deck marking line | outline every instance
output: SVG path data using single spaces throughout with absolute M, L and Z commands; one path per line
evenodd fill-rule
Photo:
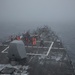
M 61 49 L 62 50 L 66 48 L 51 48 L 54 49 Z M 0 53 L 7 53 L 9 52 L 5 52 L 4 50 Z M 30 53 L 29 54 L 30 56 Z M 32 54 L 31 53 L 31 55 L 32 55 Z
M 44 55 L 46 54 L 41 54 L 31 53 L 27 53 L 27 55 L 39 56 Z M 4 53 L 9 53 L 7 52 L 1 52 Z
M 44 54 L 39 54 L 31 53 L 27 53 L 27 55 L 34 55 L 36 56 L 39 55 L 37 56 L 42 55 L 46 55 Z
M 41 48 L 43 48 L 41 47 L 35 46 L 31 47 L 33 46 L 26 46 L 24 47 L 34 48 L 38 48 L 36 47 Z M 5 48 L 1 53 L 7 53 L 9 52 L 5 52 L 9 47 L 9 46 Z M 49 47 L 42 47 L 44 48 L 48 48 Z
M 34 57 L 30 57 L 32 58 L 28 61 L 30 62 Z
M 1 46 L 7 47 L 9 45 L 0 45 Z
M 9 45 L 2 45 L 6 47 L 7 46 Z
M 24 47 L 33 48 L 48 48 L 50 47 L 46 47 L 36 46 L 26 46 Z
M 28 61 L 30 62 L 35 56 L 34 56 Z M 36 54 L 38 52 L 37 50 Z
M 9 53 L 7 52 L 2 52 L 5 53 Z
M 55 42 L 52 42 L 46 55 L 47 56 L 48 56 L 51 50 L 54 43 Z
M 66 48 L 62 48 L 52 47 L 52 49 L 64 49 Z
M 5 48 L 1 53 L 5 53 L 5 52 L 9 47 L 9 46 Z
M 53 41 L 45 41 L 43 42 L 51 43 Z M 37 41 L 35 42 L 39 42 L 41 41 Z

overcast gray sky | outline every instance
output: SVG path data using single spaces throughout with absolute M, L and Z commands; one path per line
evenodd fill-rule
M 38 21 L 43 22 L 68 22 L 73 21 L 74 23 L 75 19 L 75 0 L 0 0 L 0 21 L 3 22 L 34 22 Z

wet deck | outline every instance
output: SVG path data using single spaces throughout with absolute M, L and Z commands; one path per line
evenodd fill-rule
M 30 67 L 31 67 L 28 71 L 30 75 L 36 75 L 34 74 L 39 75 L 47 75 L 45 74 L 49 75 L 47 74 L 56 75 L 57 72 L 57 75 L 63 74 L 62 75 L 64 74 L 65 75 L 67 74 L 72 75 L 72 74 L 74 71 L 73 72 L 73 67 L 71 63 L 70 62 L 69 58 L 66 52 L 65 48 L 63 48 L 61 41 L 59 44 L 58 42 L 46 41 L 45 43 L 47 44 L 43 47 L 39 46 L 39 42 L 38 41 L 36 46 L 32 46 L 28 45 L 30 46 L 25 46 L 28 57 L 27 61 L 27 65 Z M 9 64 L 8 57 L 7 59 L 8 51 L 9 46 L 5 46 L 7 45 L 3 46 L 0 46 L 0 64 L 7 64 L 5 65 Z M 24 61 L 23 63 L 25 63 Z M 21 66 L 21 63 L 20 64 Z
M 44 46 L 40 46 L 40 40 L 37 40 L 37 42 L 35 46 L 31 45 L 32 44 L 25 45 L 27 56 L 27 61 L 22 60 L 24 61 L 22 62 L 21 63 L 22 59 L 16 66 L 12 66 L 9 62 L 7 55 L 8 55 L 9 44 L 4 44 L 4 46 L 0 46 L 0 68 L 0 73 L 2 73 L 1 71 L 4 69 L 1 69 L 3 67 L 15 68 L 16 70 L 17 71 L 13 72 L 14 75 L 18 75 L 20 74 L 25 75 L 23 74 L 28 75 L 74 75 L 74 71 L 73 66 L 68 55 L 67 54 L 66 50 L 63 46 L 62 42 L 60 40 L 59 42 L 57 41 L 52 40 L 53 38 L 53 36 L 49 37 L 48 38 L 47 33 L 46 33 L 42 36 L 45 36 L 44 41 Z M 18 72 L 19 70 L 19 74 Z

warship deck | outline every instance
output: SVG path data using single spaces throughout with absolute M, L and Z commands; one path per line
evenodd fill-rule
M 67 54 L 66 50 L 63 46 L 62 42 L 60 41 L 56 41 L 52 40 L 47 37 L 44 39 L 44 46 L 40 46 L 40 40 L 37 40 L 37 42 L 35 46 L 31 45 L 25 45 L 27 56 L 27 61 L 21 60 L 23 61 L 19 61 L 21 62 L 16 64 L 18 65 L 13 66 L 10 64 L 7 56 L 8 54 L 9 44 L 5 44 L 2 46 L 0 46 L 0 73 L 1 75 L 3 74 L 7 75 L 5 74 L 9 74 L 8 70 L 12 71 L 12 72 L 10 72 L 14 75 L 20 75 L 18 74 L 23 75 L 74 75 L 74 71 L 73 66 L 68 55 Z M 14 68 L 15 70 L 13 71 L 11 70 Z

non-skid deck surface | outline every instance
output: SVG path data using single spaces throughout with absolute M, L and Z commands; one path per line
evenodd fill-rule
M 49 50 L 50 45 L 51 47 L 52 42 L 46 41 L 44 42 L 44 46 L 40 46 L 40 41 L 37 41 L 36 45 L 35 46 L 31 45 L 25 45 L 25 47 L 27 55 L 33 56 L 38 55 L 44 55 L 42 54 L 46 55 Z M 3 63 L 7 63 L 8 59 L 7 57 L 8 53 L 9 45 L 8 46 L 6 45 L 2 46 L 0 48 L 0 63 L 2 64 Z
M 26 51 L 28 56 L 27 60 L 27 64 L 30 68 L 28 72 L 29 74 L 30 75 L 47 75 L 45 74 L 50 75 L 48 74 L 53 75 L 57 75 L 55 74 L 60 75 L 72 75 L 74 71 L 73 68 L 72 64 L 70 64 L 69 57 L 68 57 L 66 52 L 61 43 L 60 41 L 60 43 L 56 42 L 52 42 L 46 41 L 44 46 L 40 46 L 39 44 L 39 40 L 37 43 L 38 44 L 34 46 L 30 45 L 25 45 Z M 0 64 L 9 64 L 8 57 L 7 59 L 8 51 L 9 46 L 5 46 L 7 45 L 1 47 L 0 45 Z M 21 62 L 21 64 L 24 63 L 26 62 Z M 45 58 L 46 55 L 47 58 Z

